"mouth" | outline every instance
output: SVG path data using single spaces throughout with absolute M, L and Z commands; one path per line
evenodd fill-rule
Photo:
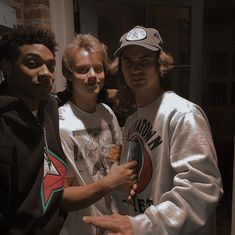
M 88 83 L 85 85 L 90 86 L 94 86 L 98 84 L 96 83 Z
M 98 83 L 86 83 L 86 87 L 93 88 L 99 87 L 101 85 Z
M 144 77 L 134 77 L 130 80 L 134 82 L 139 82 L 144 80 Z
M 48 91 L 49 90 L 50 91 L 52 87 L 52 84 L 48 84 L 47 82 L 47 84 L 43 83 L 38 83 L 37 86 L 43 89 Z

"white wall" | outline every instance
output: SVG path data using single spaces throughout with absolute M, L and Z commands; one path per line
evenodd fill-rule
M 55 84 L 53 90 L 53 92 L 57 92 L 63 90 L 65 87 L 65 80 L 62 75 L 61 67 L 61 63 L 63 52 L 64 49 L 69 42 L 73 39 L 74 35 L 74 21 L 73 4 L 73 0 L 50 0 L 50 7 L 51 25 L 56 37 L 57 41 L 59 45 L 59 49 L 56 54 L 56 79 Z

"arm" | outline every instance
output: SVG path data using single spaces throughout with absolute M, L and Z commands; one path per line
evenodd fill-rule
M 119 189 L 123 187 L 130 187 L 136 182 L 137 178 L 135 170 L 137 163 L 136 161 L 132 161 L 125 164 L 118 166 L 114 164 L 107 175 L 101 179 L 95 182 L 91 183 L 87 185 L 79 186 L 70 186 L 72 183 L 72 178 L 67 178 L 65 181 L 65 187 L 62 200 L 62 205 L 64 209 L 68 211 L 72 211 L 84 208 L 94 203 L 115 189 Z

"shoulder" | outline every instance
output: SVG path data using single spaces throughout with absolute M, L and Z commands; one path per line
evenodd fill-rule
M 58 110 L 59 110 L 59 119 L 61 120 L 65 120 L 67 116 L 69 116 L 72 111 L 71 105 L 69 101 L 67 101 L 64 105 L 60 106 Z
M 167 113 L 172 112 L 178 114 L 178 115 L 183 114 L 194 112 L 199 113 L 203 112 L 202 108 L 198 105 L 180 96 L 173 92 L 166 92 L 163 96 L 161 102 L 161 108 L 163 111 Z
M 104 115 L 110 115 L 115 116 L 114 112 L 111 108 L 111 107 L 104 103 L 97 103 L 97 111 L 103 114 Z
M 164 113 L 165 117 L 169 118 L 172 122 L 173 123 L 179 123 L 180 121 L 187 122 L 196 123 L 201 122 L 209 124 L 207 117 L 203 109 L 198 105 L 180 96 L 173 92 L 167 92 L 169 93 L 164 96 L 161 109 L 161 113 Z
M 161 104 L 162 106 L 164 105 L 168 107 L 168 109 L 175 109 L 185 111 L 183 110 L 188 111 L 194 108 L 195 104 L 184 98 L 174 92 L 168 91 L 170 92 L 167 92 L 163 95 Z
M 132 123 L 137 119 L 138 119 L 138 112 L 136 111 L 130 115 L 126 120 L 125 122 L 125 126 L 127 126 Z

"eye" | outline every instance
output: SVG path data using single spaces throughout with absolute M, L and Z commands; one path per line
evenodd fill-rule
M 141 60 L 141 63 L 143 66 L 150 65 L 154 64 L 156 62 L 155 58 L 151 58 L 148 57 L 144 58 Z
M 38 60 L 30 59 L 25 61 L 25 67 L 26 65 L 29 69 L 33 69 L 41 66 L 42 62 L 41 64 Z
M 89 71 L 89 67 L 79 66 L 81 67 L 77 67 L 73 69 L 74 72 L 80 74 L 85 74 Z
M 96 73 L 100 73 L 104 71 L 104 69 L 102 65 L 98 66 L 96 66 L 95 65 L 94 70 Z
M 140 64 L 143 65 L 147 65 L 151 63 L 152 61 L 149 59 L 145 59 L 141 60 Z
M 130 60 L 125 60 L 122 62 L 124 66 L 131 66 L 132 65 L 132 61 Z

